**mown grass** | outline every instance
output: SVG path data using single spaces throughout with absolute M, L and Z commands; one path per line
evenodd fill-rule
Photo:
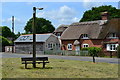
M 118 64 L 101 63 L 95 63 L 95 64 L 91 62 L 85 61 L 68 60 L 56 59 L 49 59 L 50 63 L 46 65 L 46 68 L 44 69 L 42 69 L 42 64 L 38 64 L 37 67 L 39 67 L 34 69 L 33 70 L 32 65 L 29 64 L 28 67 L 30 69 L 24 69 L 24 64 L 21 64 L 21 59 L 19 58 L 3 58 L 2 61 L 3 61 L 2 68 L 3 66 L 2 71 L 2 77 L 5 78 L 118 78 Z

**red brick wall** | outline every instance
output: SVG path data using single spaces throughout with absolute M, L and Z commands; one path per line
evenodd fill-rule
M 79 40 L 80 42 L 80 48 L 84 47 L 81 45 L 85 44 L 89 44 L 89 47 L 97 47 L 102 48 L 103 52 L 106 56 L 109 56 L 110 54 L 110 52 L 106 51 L 106 45 L 102 43 L 104 42 L 102 41 L 107 41 L 105 42 L 110 41 L 120 41 L 120 39 L 107 39 L 103 40 L 97 39 L 98 40 L 95 39 L 91 40 L 87 39 L 81 40 L 83 39 Z M 62 50 L 67 50 L 67 44 L 71 43 L 73 46 L 72 45 L 72 50 L 75 50 L 75 46 L 73 44 L 75 40 L 62 40 L 62 45 L 63 43 Z M 113 52 L 113 55 L 117 55 L 116 52 Z
M 75 50 L 75 46 L 73 45 L 74 41 L 75 40 L 62 40 L 62 45 L 63 43 L 62 50 L 67 50 L 67 46 L 70 42 L 72 45 L 72 50 Z
M 103 40 L 91 40 L 87 39 L 85 40 L 81 40 L 80 39 L 81 47 L 84 47 L 81 45 L 85 44 L 89 44 L 89 47 L 100 47 L 101 49 L 102 45 L 103 44 L 101 44 Z

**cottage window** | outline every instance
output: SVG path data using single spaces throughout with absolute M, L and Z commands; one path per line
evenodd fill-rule
M 109 37 L 107 38 L 114 39 L 118 38 L 116 34 L 117 33 L 111 33 L 107 36 Z
M 88 34 L 82 34 L 81 37 L 83 39 L 89 39 L 88 36 Z
M 57 33 L 57 36 L 59 39 L 61 35 L 59 34 L 61 33 Z
M 117 49 L 118 44 L 107 44 L 107 51 L 116 51 Z
M 83 48 L 86 48 L 90 46 L 87 44 L 83 44 Z
M 53 43 L 49 43 L 48 45 L 48 49 L 52 49 L 53 47 Z
M 68 50 L 72 50 L 72 44 L 68 44 L 67 47 Z

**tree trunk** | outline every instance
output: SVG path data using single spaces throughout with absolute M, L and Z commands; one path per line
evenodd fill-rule
M 93 54 L 93 63 L 95 63 L 95 56 Z
M 110 58 L 112 58 L 112 51 L 110 51 Z

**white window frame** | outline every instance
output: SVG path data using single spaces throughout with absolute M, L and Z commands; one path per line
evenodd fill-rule
M 67 46 L 67 48 L 68 50 L 72 50 L 72 44 L 70 42 Z
M 81 37 L 81 39 L 89 39 L 88 34 L 82 34 Z
M 85 48 L 89 47 L 89 44 L 83 44 L 83 48 Z
M 107 49 L 106 47 L 107 51 L 117 51 L 117 48 L 118 44 L 107 44 Z
M 57 37 L 60 38 L 61 36 L 61 34 L 59 33 L 57 33 Z

